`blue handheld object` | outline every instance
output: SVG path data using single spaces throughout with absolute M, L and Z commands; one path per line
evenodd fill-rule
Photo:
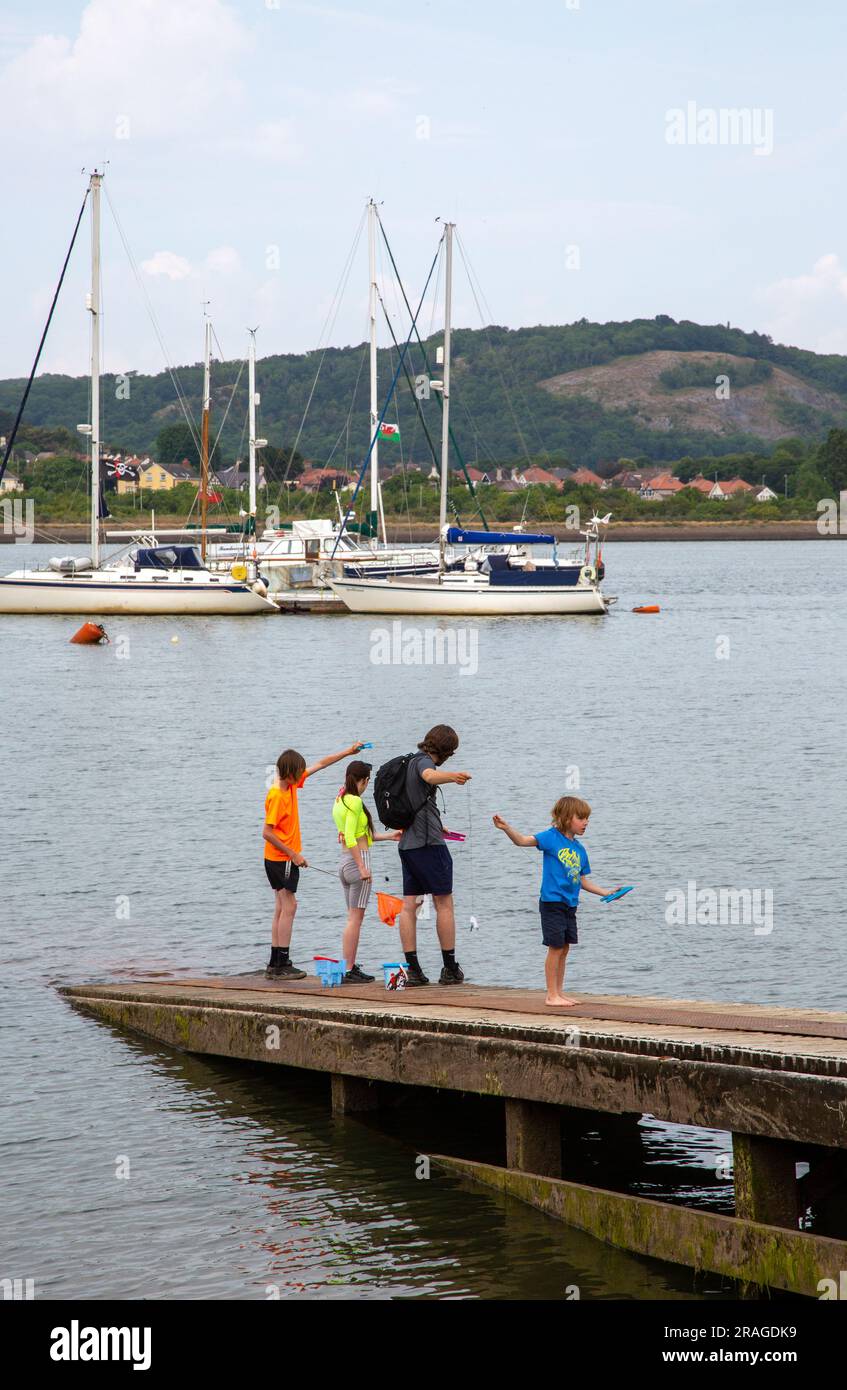
M 600 901 L 607 903 L 615 900 L 632 891 L 634 886 L 622 887 L 610 894 L 601 897 Z
M 360 750 L 363 749 L 372 749 L 375 745 L 371 742 L 364 742 L 359 745 Z

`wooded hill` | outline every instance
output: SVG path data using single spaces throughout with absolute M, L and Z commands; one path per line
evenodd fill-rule
M 717 325 L 705 326 L 660 315 L 656 319 L 600 324 L 582 320 L 570 325 L 454 331 L 452 421 L 459 448 L 469 465 L 519 461 L 531 457 L 602 468 L 623 456 L 662 462 L 689 456 L 768 451 L 788 435 L 816 442 L 831 428 L 847 424 L 847 358 L 781 346 L 765 335 Z M 360 345 L 298 355 L 275 355 L 259 360 L 256 379 L 261 394 L 260 431 L 276 448 L 293 445 L 313 382 L 317 381 L 298 449 L 305 458 L 353 469 L 367 448 L 367 346 Z M 154 453 L 160 430 L 183 419 L 168 372 L 155 375 L 130 374 L 128 399 L 109 375 L 103 379 L 103 446 L 135 453 Z M 88 379 L 44 374 L 33 385 L 24 422 L 31 426 L 74 428 L 87 417 Z M 240 374 L 215 461 L 222 464 L 246 453 L 246 370 L 241 362 L 222 362 L 213 367 L 213 438 Z M 401 373 L 397 396 L 385 418 L 401 427 L 401 443 L 383 446 L 388 458 L 429 466 L 429 451 L 410 392 Z M 0 380 L 0 432 L 7 432 L 23 390 L 23 379 Z M 201 393 L 201 366 L 177 368 L 180 386 L 197 418 Z M 398 361 L 394 348 L 380 351 L 380 387 L 386 393 Z M 434 397 L 421 405 L 433 440 L 440 436 L 439 403 Z M 418 346 L 407 355 L 411 376 L 426 371 Z M 426 342 L 434 376 L 437 335 Z M 717 377 L 728 377 L 729 394 L 716 394 Z

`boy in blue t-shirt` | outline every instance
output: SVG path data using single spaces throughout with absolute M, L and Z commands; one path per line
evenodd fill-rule
M 542 882 L 539 905 L 542 925 L 542 939 L 548 950 L 545 965 L 547 992 L 545 1003 L 550 1006 L 572 1007 L 577 1001 L 563 995 L 562 990 L 569 946 L 578 942 L 576 915 L 580 889 L 602 896 L 617 890 L 601 888 L 589 880 L 590 864 L 586 850 L 575 837 L 585 834 L 591 812 L 590 806 L 579 798 L 567 796 L 559 799 L 551 810 L 552 826 L 534 836 L 524 835 L 514 829 L 499 814 L 493 817 L 494 825 L 505 832 L 513 843 L 522 847 L 537 847 L 543 854 Z

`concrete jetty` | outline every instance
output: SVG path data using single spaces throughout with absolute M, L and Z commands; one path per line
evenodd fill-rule
M 380 984 L 323 989 L 317 979 L 279 983 L 250 975 L 233 977 L 173 978 L 66 987 L 61 991 L 73 1006 L 99 1019 L 185 1051 L 322 1072 L 329 1076 L 332 1108 L 343 1115 L 378 1109 L 399 1086 L 447 1090 L 502 1098 L 506 1167 L 434 1155 L 434 1161 L 530 1204 L 619 1248 L 739 1279 L 745 1292 L 772 1287 L 820 1298 L 823 1280 L 836 1281 L 847 1267 L 847 1025 L 847 1013 L 621 995 L 577 995 L 574 1009 L 551 1011 L 538 991 L 466 985 L 388 992 Z M 734 1164 L 735 1216 L 568 1182 L 568 1143 L 574 1120 L 588 1112 L 602 1120 L 607 1143 L 636 1142 L 640 1116 L 731 1132 Z M 801 1229 L 802 1214 L 814 1202 L 826 1213 L 812 1232 Z

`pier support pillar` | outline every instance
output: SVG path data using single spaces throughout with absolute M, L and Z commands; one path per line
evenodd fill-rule
M 796 1229 L 798 1224 L 795 1146 L 788 1142 L 744 1134 L 733 1133 L 733 1148 L 736 1217 L 770 1225 Z
M 380 1104 L 379 1083 L 372 1082 L 356 1077 L 332 1073 L 331 1078 L 331 1106 L 333 1114 L 340 1115 L 377 1110 Z
M 505 1099 L 506 1138 L 506 1164 L 508 1168 L 548 1177 L 561 1177 L 561 1113 L 559 1107 L 542 1103 L 510 1099 Z

